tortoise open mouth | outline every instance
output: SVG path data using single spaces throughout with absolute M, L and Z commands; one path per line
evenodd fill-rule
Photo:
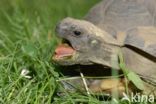
M 69 59 L 73 56 L 76 51 L 72 46 L 68 40 L 63 39 L 61 44 L 57 46 L 56 50 L 55 48 L 55 53 L 53 57 L 54 60 L 60 60 L 65 59 Z

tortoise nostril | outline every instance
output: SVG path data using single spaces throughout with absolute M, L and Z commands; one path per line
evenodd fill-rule
M 57 24 L 55 29 L 56 33 L 61 34 L 68 30 L 68 26 L 64 24 L 60 23 Z

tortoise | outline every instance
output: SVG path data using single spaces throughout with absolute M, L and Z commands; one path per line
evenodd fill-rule
M 104 70 L 108 68 L 111 70 L 121 70 L 119 66 L 119 51 L 123 52 L 123 57 L 125 61 L 126 66 L 141 77 L 146 85 L 150 86 L 146 87 L 150 89 L 154 87 L 148 87 L 153 86 L 156 82 L 156 0 L 103 0 L 94 6 L 83 19 L 76 19 L 68 17 L 59 22 L 56 27 L 56 31 L 59 37 L 61 37 L 63 40 L 62 44 L 57 47 L 54 54 L 53 59 L 54 61 L 63 66 L 80 65 L 86 66 L 87 65 L 102 65 Z M 95 82 L 90 83 L 90 89 L 96 92 L 101 91 L 105 91 L 107 87 L 107 82 L 111 86 L 115 85 L 116 80 L 110 80 L 99 80 Z M 119 83 L 123 83 L 125 82 L 120 80 Z M 117 84 L 121 87 L 123 84 Z M 147 82 L 151 82 L 149 85 Z M 104 87 L 98 87 L 102 85 Z M 108 88 L 113 88 L 112 86 Z

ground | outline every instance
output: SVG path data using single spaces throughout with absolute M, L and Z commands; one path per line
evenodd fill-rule
M 100 0 L 1 0 L 0 3 L 0 103 L 3 104 L 51 104 L 49 103 L 58 104 L 77 104 L 78 102 L 89 104 L 107 104 L 107 100 L 105 101 L 100 101 L 94 96 L 87 96 L 80 93 L 70 93 L 64 92 L 65 96 L 59 97 L 57 90 L 61 85 L 55 81 L 61 76 L 59 65 L 58 67 L 53 63 L 51 58 L 55 47 L 60 40 L 55 36 L 55 27 L 58 21 L 68 16 L 76 18 L 82 18 L 93 5 Z M 29 70 L 29 75 L 25 75 L 24 71 L 27 73 Z

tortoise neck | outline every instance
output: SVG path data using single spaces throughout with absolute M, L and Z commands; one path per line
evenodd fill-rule
M 96 54 L 94 59 L 94 63 L 100 64 L 104 66 L 111 67 L 109 68 L 117 69 L 118 71 L 119 67 L 118 58 L 118 53 L 120 49 L 120 47 L 106 44 L 102 44 L 101 49 L 100 47 L 99 51 L 95 51 L 97 52 L 93 54 Z

